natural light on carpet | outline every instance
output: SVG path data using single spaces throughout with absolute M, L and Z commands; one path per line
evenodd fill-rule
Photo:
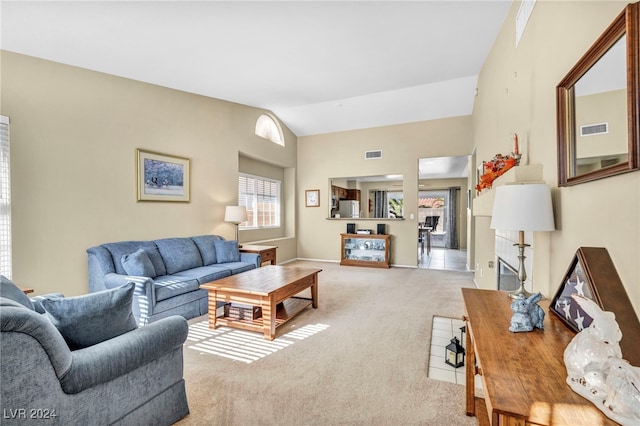
M 322 324 L 307 325 L 283 335 L 271 341 L 265 340 L 262 334 L 240 330 L 235 330 L 228 327 L 220 327 L 213 330 L 208 327 L 208 321 L 204 320 L 190 325 L 186 348 L 198 351 L 201 353 L 215 355 L 247 363 L 251 363 L 278 351 L 328 328 L 330 326 Z

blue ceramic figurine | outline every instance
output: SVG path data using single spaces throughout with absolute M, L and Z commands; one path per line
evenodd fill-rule
M 543 322 L 545 315 L 545 311 L 536 304 L 542 299 L 541 293 L 537 293 L 526 298 L 522 294 L 512 302 L 511 307 L 514 313 L 511 319 L 511 323 L 509 329 L 512 332 L 517 332 L 532 331 L 534 327 L 541 329 L 543 329 Z

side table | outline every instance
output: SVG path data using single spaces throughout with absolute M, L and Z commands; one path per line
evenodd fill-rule
M 262 259 L 262 263 L 268 262 L 272 265 L 277 265 L 276 258 L 276 252 L 277 246 L 257 245 L 249 245 L 243 244 L 238 251 L 248 253 L 255 253 L 260 254 Z

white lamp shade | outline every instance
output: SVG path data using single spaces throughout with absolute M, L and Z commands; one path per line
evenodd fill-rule
M 514 184 L 496 187 L 491 224 L 491 229 L 521 231 L 553 231 L 555 228 L 550 189 L 547 184 Z
M 225 215 L 224 221 L 238 224 L 247 220 L 248 220 L 247 212 L 246 207 L 242 206 L 226 206 Z

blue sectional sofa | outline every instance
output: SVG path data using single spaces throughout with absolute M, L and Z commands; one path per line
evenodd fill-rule
M 261 263 L 260 255 L 252 253 L 240 253 L 237 241 L 228 241 L 218 235 L 203 235 L 201 236 L 161 239 L 150 241 L 127 241 L 107 243 L 87 249 L 90 293 L 118 287 L 133 281 L 136 285 L 134 296 L 133 311 L 139 325 L 145 325 L 172 315 L 180 315 L 188 319 L 208 313 L 207 291 L 199 288 L 202 284 L 259 267 Z

